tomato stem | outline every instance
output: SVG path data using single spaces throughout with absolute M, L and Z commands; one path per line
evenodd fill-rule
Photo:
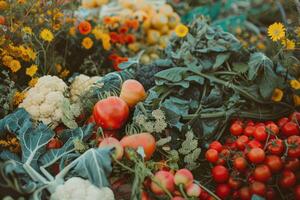
M 180 184 L 179 187 L 180 192 L 186 200 L 187 198 L 188 200 L 188 198 L 184 190 L 183 185 L 184 184 Z
M 221 200 L 219 197 L 210 190 L 204 186 L 198 181 L 195 181 L 195 183 L 199 185 L 201 188 L 207 192 L 217 200 Z

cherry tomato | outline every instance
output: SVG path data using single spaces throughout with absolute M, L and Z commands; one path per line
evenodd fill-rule
M 129 108 L 125 101 L 118 97 L 109 97 L 107 98 L 99 101 L 94 107 L 93 114 L 96 124 L 101 126 L 103 129 L 107 129 L 112 130 L 120 129 L 127 120 L 129 115 Z
M 269 187 L 267 189 L 266 195 L 266 199 L 268 200 L 272 200 L 276 199 L 276 192 L 273 188 Z
M 255 179 L 255 180 L 263 182 L 265 182 L 269 180 L 271 176 L 271 172 L 268 166 L 266 165 L 261 165 L 257 166 L 254 170 L 253 175 Z
M 283 134 L 288 137 L 288 136 L 299 135 L 300 133 L 300 132 L 299 128 L 297 124 L 293 122 L 287 122 L 281 129 Z
M 237 148 L 240 150 L 244 150 L 246 146 L 249 141 L 249 140 L 248 136 L 242 135 L 241 137 L 240 135 L 236 141 Z
M 209 195 L 206 191 L 202 190 L 199 197 L 200 200 L 207 200 L 209 197 Z
M 300 112 L 296 112 L 292 113 L 289 117 L 289 120 L 295 122 L 296 123 L 300 123 Z
M 285 117 L 280 119 L 279 119 L 277 123 L 278 126 L 281 127 L 286 124 L 286 123 L 290 121 L 287 117 Z
M 256 124 L 251 120 L 247 120 L 246 122 L 246 126 L 254 126 Z
M 300 156 L 300 136 L 299 136 L 293 135 L 295 136 L 291 136 L 287 139 L 288 147 L 288 156 L 292 158 L 299 158 Z
M 243 133 L 243 129 L 242 124 L 238 123 L 237 124 L 236 122 L 232 124 L 230 128 L 230 133 L 235 136 L 238 136 L 242 134 Z
M 255 148 L 262 148 L 262 144 L 258 141 L 256 140 L 252 140 L 248 143 L 248 147 L 252 149 Z
M 239 189 L 241 185 L 241 181 L 238 180 L 231 176 L 228 181 L 229 186 L 234 190 L 235 190 Z
M 269 123 L 267 126 L 266 124 L 266 130 L 268 134 L 268 130 L 271 134 L 276 135 L 278 135 L 279 131 L 279 127 L 273 122 Z
M 259 126 L 257 127 L 256 127 L 253 133 L 254 138 L 258 141 L 263 142 L 266 140 L 268 135 L 266 131 L 266 127 L 264 126 Z
M 285 162 L 284 168 L 290 170 L 294 172 L 299 170 L 300 168 L 300 162 L 298 158 L 288 158 Z
M 279 181 L 279 185 L 284 188 L 288 188 L 294 186 L 296 182 L 296 177 L 294 173 L 292 171 L 288 170 L 284 170 L 281 175 L 281 177 Z
M 259 122 L 255 124 L 255 128 L 261 126 L 265 126 L 265 124 L 261 122 Z
M 251 149 L 247 155 L 248 159 L 253 163 L 255 164 L 262 163 L 264 161 L 265 157 L 265 153 L 263 149 L 259 148 L 255 148 Z
M 228 158 L 230 155 L 231 154 L 229 149 L 225 148 L 220 152 L 220 154 L 221 156 L 225 158 Z
M 234 159 L 233 164 L 234 168 L 238 170 L 239 171 L 244 171 L 247 167 L 247 162 L 245 158 L 242 157 L 238 157 Z
M 63 145 L 62 141 L 60 141 L 60 140 L 56 138 L 52 138 L 47 145 L 47 149 L 58 149 L 62 147 Z
M 222 144 L 218 141 L 214 141 L 209 145 L 209 149 L 214 149 L 219 152 L 221 152 L 223 148 Z
M 294 190 L 295 200 L 299 200 L 300 198 L 300 185 L 297 185 Z
M 252 197 L 250 190 L 250 188 L 248 187 L 244 187 L 239 190 L 239 195 L 241 200 L 251 200 L 251 195 Z
M 214 149 L 210 149 L 206 152 L 205 156 L 208 161 L 212 163 L 216 163 L 217 162 L 219 158 L 218 153 L 218 151 Z
M 219 184 L 218 186 L 217 184 L 216 191 L 217 196 L 221 198 L 221 199 L 225 199 L 230 196 L 231 190 L 230 186 L 227 184 Z
M 229 177 L 229 173 L 228 169 L 221 165 L 219 165 L 215 166 L 212 170 L 212 175 L 215 182 L 219 183 L 223 183 L 227 181 Z
M 250 190 L 252 194 L 255 194 L 261 196 L 265 196 L 266 192 L 267 189 L 265 184 L 261 182 L 257 181 L 253 182 L 250 186 Z
M 282 154 L 284 150 L 284 146 L 283 141 L 279 139 L 274 139 L 276 140 L 271 140 L 269 145 L 268 146 L 268 151 L 273 154 L 276 155 L 280 155 Z
M 223 165 L 223 167 L 226 163 L 226 160 L 225 159 L 221 157 L 222 158 L 219 158 L 215 164 L 218 165 Z
M 265 164 L 270 168 L 271 172 L 276 173 L 280 171 L 283 167 L 283 163 L 280 157 L 279 157 L 275 155 L 268 155 L 267 157 L 266 155 Z
M 234 191 L 232 195 L 232 199 L 235 200 L 236 200 L 240 199 L 239 192 L 240 191 Z
M 243 131 L 244 135 L 245 135 L 249 137 L 253 135 L 255 128 L 254 126 L 248 126 L 244 129 L 244 133 Z

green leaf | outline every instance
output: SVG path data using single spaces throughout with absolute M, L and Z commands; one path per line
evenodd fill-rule
M 139 63 L 141 57 L 144 53 L 144 51 L 142 51 L 138 53 L 137 56 L 133 57 L 134 58 L 129 58 L 127 62 L 120 63 L 118 66 L 119 66 L 119 68 L 123 70 L 128 68 L 136 64 L 140 64 Z
M 110 174 L 112 170 L 111 161 L 111 149 L 109 148 L 99 148 L 95 149 L 90 149 L 87 151 L 75 161 L 75 165 L 73 169 L 72 170 L 72 175 L 75 176 L 79 176 L 89 180 L 92 183 L 96 186 L 102 188 L 100 187 L 105 187 L 109 186 L 109 182 L 107 178 Z
M 17 162 L 21 162 L 21 160 L 19 156 L 18 155 L 7 150 L 2 150 L 4 151 L 0 152 L 0 159 L 5 160 L 13 160 Z
M 258 52 L 256 53 L 255 53 L 250 56 L 249 64 L 248 76 L 249 80 L 254 80 L 258 75 L 259 70 L 263 68 L 270 67 L 268 68 L 273 68 L 273 63 L 265 54 Z
M 184 78 L 184 76 L 188 70 L 187 68 L 181 67 L 175 67 L 173 68 L 172 68 L 158 72 L 159 73 L 155 74 L 155 78 L 163 79 L 172 82 L 178 82 L 183 80 Z
M 232 64 L 233 68 L 233 71 L 240 73 L 246 73 L 248 71 L 249 67 L 247 64 L 243 63 L 234 63 Z
M 66 142 L 71 138 L 73 139 L 77 138 L 81 140 L 86 141 L 92 134 L 94 126 L 94 124 L 90 123 L 92 124 L 85 125 L 85 126 L 74 129 L 69 129 L 65 130 L 61 133 L 59 135 L 59 139 L 63 142 L 65 143 Z
M 246 21 L 246 15 L 240 15 L 236 16 L 230 16 L 226 18 L 223 18 L 212 23 L 213 26 L 217 26 L 221 27 L 224 31 L 228 31 L 237 27 L 241 27 L 243 26 L 245 21 Z
M 279 82 L 279 78 L 277 77 L 275 73 L 270 67 L 265 67 L 263 75 L 260 81 L 259 88 L 260 93 L 263 98 L 267 100 L 270 100 L 271 96 L 272 96 L 273 92 L 277 86 Z
M 168 109 L 173 111 L 174 112 L 179 115 L 185 115 L 187 114 L 189 109 L 189 105 L 190 101 L 185 100 L 174 97 L 170 97 L 170 98 L 166 100 L 162 103 L 162 107 L 164 107 Z
M 216 60 L 213 66 L 213 69 L 216 69 L 220 67 L 223 63 L 227 61 L 230 56 L 230 53 L 220 53 L 222 54 L 218 54 L 216 58 Z

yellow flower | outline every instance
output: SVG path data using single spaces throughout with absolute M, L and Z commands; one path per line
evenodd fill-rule
M 261 50 L 265 50 L 266 48 L 265 44 L 262 42 L 258 42 L 257 44 L 257 48 Z
M 60 75 L 61 78 L 64 78 L 68 76 L 70 72 L 70 71 L 65 69 L 64 71 L 63 69 L 63 71 Z
M 27 34 L 30 35 L 34 34 L 33 33 L 31 28 L 27 26 L 23 28 L 22 31 Z
M 59 73 L 61 72 L 62 68 L 61 64 L 55 64 L 56 71 Z
M 280 89 L 276 88 L 273 93 L 272 100 L 276 102 L 280 102 L 282 100 L 283 96 L 283 91 Z
M 3 55 L 2 61 L 5 66 L 9 66 L 10 63 L 13 59 L 13 57 L 6 55 L 4 57 Z
M 48 29 L 43 29 L 40 34 L 40 36 L 44 41 L 51 42 L 54 38 L 54 36 L 52 32 Z
M 26 50 L 26 52 L 29 58 L 33 61 L 36 59 L 36 52 L 32 51 L 34 50 L 28 47 Z
M 4 10 L 8 7 L 8 3 L 7 2 L 2 0 L 1 2 L 0 0 L 0 10 Z
M 269 37 L 273 40 L 271 41 L 278 41 L 284 38 L 285 36 L 285 28 L 283 24 L 281 23 L 275 23 L 271 25 L 268 28 L 268 33 Z
M 101 36 L 103 48 L 106 50 L 110 50 L 111 46 L 110 39 L 111 41 L 110 35 L 106 34 L 102 34 L 102 36 Z
M 294 104 L 295 106 L 299 106 L 300 104 L 300 96 L 296 95 L 293 95 Z
M 59 23 L 57 23 L 52 26 L 55 31 L 56 31 L 60 30 L 62 25 Z
M 294 89 L 296 90 L 300 89 L 300 82 L 297 80 L 291 80 L 290 82 L 290 86 Z
M 18 105 L 23 101 L 26 96 L 26 93 L 22 92 L 18 92 L 18 91 L 14 94 L 13 103 L 13 104 L 17 106 Z
M 96 40 L 98 40 L 102 39 L 103 33 L 104 32 L 100 29 L 102 28 L 96 27 L 92 30 L 92 34 L 95 36 Z
M 33 77 L 36 73 L 38 69 L 38 66 L 36 65 L 31 65 L 30 67 L 26 69 L 26 74 L 31 77 Z
M 69 29 L 69 33 L 71 36 L 75 36 L 76 34 L 76 27 L 72 27 Z
M 32 78 L 28 83 L 28 84 L 30 87 L 34 87 L 38 81 L 38 78 Z
M 181 24 L 177 26 L 176 25 L 175 32 L 178 37 L 184 37 L 188 34 L 189 30 L 190 29 L 186 26 L 182 24 Z
M 282 42 L 281 42 L 284 47 L 288 50 L 294 50 L 295 48 L 295 42 L 292 40 L 287 39 L 283 39 Z
M 87 37 L 85 38 L 84 38 L 82 42 L 82 46 L 86 49 L 88 49 L 92 48 L 93 44 L 93 40 L 91 38 Z
M 9 66 L 8 66 L 11 70 L 11 71 L 15 73 L 16 72 L 19 70 L 20 70 L 21 66 L 20 62 L 17 60 L 12 60 L 9 64 Z
M 65 15 L 61 12 L 57 12 L 53 17 L 54 20 L 58 20 L 60 18 L 64 16 Z

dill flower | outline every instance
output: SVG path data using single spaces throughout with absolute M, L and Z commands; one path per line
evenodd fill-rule
M 21 69 L 21 65 L 19 61 L 17 60 L 12 60 L 9 64 L 9 66 L 8 66 L 11 70 L 11 71 L 15 73 L 16 72 L 20 70 Z
M 295 48 L 295 42 L 292 40 L 287 39 L 283 39 L 282 42 L 281 42 L 284 47 L 288 50 L 294 50 Z
M 273 93 L 272 100 L 276 102 L 280 102 L 282 100 L 283 96 L 283 91 L 280 89 L 276 88 Z
M 38 69 L 38 66 L 36 65 L 31 65 L 30 67 L 26 69 L 26 74 L 31 77 L 33 77 L 36 73 Z
M 22 31 L 27 34 L 30 35 L 34 34 L 33 33 L 31 28 L 27 26 L 23 28 Z
M 154 110 L 152 112 L 152 116 L 157 120 L 164 120 L 165 119 L 165 115 L 163 111 L 159 109 Z
M 280 40 L 284 38 L 285 36 L 285 28 L 283 24 L 281 23 L 277 23 L 277 22 L 273 24 L 268 27 L 268 34 L 271 39 L 275 42 Z
M 300 82 L 297 80 L 291 80 L 290 82 L 290 86 L 294 89 L 296 90 L 300 89 Z
M 177 26 L 176 25 L 175 32 L 177 36 L 182 38 L 186 36 L 188 34 L 189 30 L 190 29 L 186 26 L 182 24 L 181 24 Z
M 93 44 L 93 40 L 91 38 L 87 37 L 85 38 L 84 38 L 82 42 L 82 46 L 86 49 L 88 49 L 92 48 Z
M 40 36 L 44 41 L 51 42 L 54 38 L 54 36 L 52 32 L 48 29 L 43 29 L 40 34 Z
M 38 78 L 33 78 L 28 82 L 28 86 L 33 87 L 35 86 L 38 81 Z
M 19 92 L 17 91 L 14 95 L 13 100 L 13 104 L 17 106 L 25 99 L 26 95 L 27 94 L 23 92 Z
M 155 132 L 160 133 L 161 133 L 166 129 L 167 125 L 167 123 L 163 120 L 157 120 L 154 125 L 154 128 Z

